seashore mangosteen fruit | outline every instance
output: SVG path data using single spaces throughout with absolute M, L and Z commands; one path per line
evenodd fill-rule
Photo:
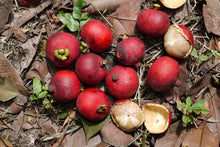
M 62 32 L 57 32 L 49 37 L 46 44 L 46 51 L 47 57 L 50 62 L 57 67 L 65 67 L 69 66 L 74 63 L 79 56 L 80 54 L 80 44 L 77 38 L 71 34 L 70 33 Z
M 19 0 L 18 2 L 19 6 L 24 7 L 31 7 L 39 5 L 39 4 L 41 0 Z
M 76 105 L 77 109 L 82 116 L 87 120 L 92 121 L 99 121 L 106 117 L 109 112 L 110 108 L 110 102 L 107 96 L 102 90 L 94 88 L 90 88 L 83 90 L 78 96 L 76 101 Z
M 180 81 L 178 79 L 180 69 L 179 66 L 178 62 L 174 59 L 168 56 L 164 56 L 159 58 L 152 64 L 152 65 L 149 70 L 146 77 L 147 78 L 147 82 L 149 86 L 149 87 L 158 92 L 163 92 L 168 90 L 174 86 L 175 85 L 179 85 L 180 83 Z
M 152 38 L 155 37 L 159 37 L 165 34 L 169 27 L 170 23 L 169 17 L 168 16 L 165 12 L 154 9 L 147 9 L 149 10 L 145 10 L 140 13 L 139 14 L 137 18 L 137 26 L 138 30 L 144 34 L 148 37 Z
M 120 41 L 116 47 L 116 57 L 117 59 L 121 64 L 130 66 L 131 65 L 136 65 L 134 66 L 138 67 L 140 63 L 140 60 L 144 57 L 145 51 L 145 47 L 144 42 L 140 39 L 136 37 L 130 37 L 125 39 L 121 41 Z
M 111 30 L 102 22 L 98 20 L 91 20 L 87 22 L 83 25 L 83 26 L 81 30 L 81 38 L 83 42 L 87 44 L 88 48 L 95 52 L 103 52 L 108 49 L 111 45 L 112 44 L 113 36 Z
M 137 73 L 133 68 L 126 66 L 116 65 L 108 72 L 105 81 L 106 87 L 109 93 L 113 96 L 119 99 L 129 98 L 134 95 L 137 90 L 139 85 L 139 81 Z
M 110 114 L 113 121 L 116 125 L 124 131 L 129 132 L 131 132 L 135 130 L 140 126 L 143 124 L 144 120 L 144 115 L 140 107 L 139 107 L 137 103 L 129 99 L 123 99 L 115 101 L 111 108 L 111 110 Z
M 172 9 L 176 9 L 180 7 L 187 2 L 185 1 L 187 0 L 160 0 L 161 3 L 166 7 Z
M 105 60 L 100 56 L 96 54 L 92 53 L 86 53 L 88 54 L 81 55 L 77 60 L 75 66 L 75 72 L 79 79 L 86 84 L 93 85 L 99 84 L 101 82 L 105 79 L 107 72 L 106 66 L 107 62 L 106 60 Z
M 183 59 L 189 56 L 193 49 L 193 42 L 194 42 L 192 33 L 191 32 L 188 28 L 182 25 L 178 24 L 174 24 L 170 26 L 168 30 L 164 36 L 164 46 L 167 53 L 171 56 L 178 58 Z
M 60 70 L 54 74 L 51 80 L 51 84 L 53 93 L 53 96 L 55 100 L 62 103 L 66 102 L 70 102 L 76 98 L 80 92 L 80 81 L 74 72 L 69 70 Z

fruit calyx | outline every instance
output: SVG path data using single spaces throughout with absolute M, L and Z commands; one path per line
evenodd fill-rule
M 54 50 L 54 55 L 58 60 L 65 61 L 68 57 L 70 54 L 69 49 L 65 48 L 67 49 L 60 49 Z
M 98 113 L 105 113 L 105 111 L 107 108 L 106 104 L 103 104 L 99 105 L 96 111 Z
M 107 60 L 104 60 L 99 62 L 100 67 L 105 68 L 106 68 L 107 62 L 108 64 Z
M 115 74 L 112 75 L 112 80 L 115 82 L 118 80 L 119 76 L 116 72 Z

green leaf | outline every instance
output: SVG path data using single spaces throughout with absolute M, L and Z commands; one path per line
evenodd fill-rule
M 42 90 L 42 85 L 40 80 L 36 78 L 34 78 L 33 81 L 33 91 L 37 96 Z
M 4 77 L 0 77 L 0 101 L 4 102 L 10 100 L 15 97 L 19 95 L 20 93 L 17 88 L 13 81 L 14 80 L 12 80 L 9 78 Z
M 58 16 L 59 20 L 64 24 L 66 24 L 65 21 L 66 23 L 65 13 L 63 11 L 59 11 Z
M 81 16 L 81 9 L 78 7 L 74 7 L 72 15 L 74 19 L 76 19 L 80 20 Z
M 199 109 L 195 110 L 194 111 L 196 115 L 197 113 L 197 115 L 201 113 L 201 110 Z
M 187 107 L 189 108 L 191 106 L 192 102 L 190 97 L 187 97 L 186 102 Z
M 81 30 L 84 24 L 89 21 L 93 19 L 90 17 L 89 17 L 85 20 L 81 20 L 80 23 L 80 30 Z
M 45 97 L 46 96 L 48 92 L 47 91 L 43 91 L 39 93 L 38 97 L 39 99 Z
M 89 122 L 82 118 L 81 117 L 82 122 L 86 137 L 86 141 L 88 144 L 88 140 L 93 136 L 99 132 L 103 126 L 111 120 L 110 115 L 108 115 L 105 119 L 100 122 Z
M 88 13 L 83 13 L 81 16 L 81 20 L 84 20 L 88 18 Z
M 200 61 L 206 61 L 210 58 L 209 57 L 205 55 L 201 55 L 203 56 L 200 56 L 199 60 L 200 58 Z
M 46 85 L 43 85 L 42 89 L 46 91 L 49 89 L 49 84 L 44 84 Z
M 190 55 L 194 57 L 194 58 L 198 58 L 198 56 L 197 51 L 194 47 Z
M 182 121 L 187 125 L 190 121 L 190 119 L 188 115 L 184 114 L 182 117 Z
M 209 114 L 210 111 L 206 109 L 202 109 L 201 112 L 201 113 L 205 114 Z
M 31 95 L 30 97 L 31 101 L 37 100 L 37 99 L 36 95 Z
M 212 51 L 215 55 L 220 56 L 220 52 L 216 51 L 217 50 L 212 50 Z
M 81 9 L 86 6 L 86 1 L 82 0 L 76 0 L 74 4 L 74 8 L 75 6 Z
M 184 103 L 182 103 L 178 105 L 177 108 L 185 109 L 186 108 L 186 104 Z
M 53 108 L 52 107 L 51 103 L 48 99 L 44 99 L 43 102 L 43 106 L 47 109 Z
M 79 22 L 78 21 L 74 19 L 72 15 L 68 13 L 64 13 L 63 11 L 60 11 L 58 14 L 59 19 L 62 23 L 67 25 L 68 29 L 73 32 L 77 31 L 79 28 Z

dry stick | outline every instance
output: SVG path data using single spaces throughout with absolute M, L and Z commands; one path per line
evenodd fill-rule
M 61 138 L 60 139 L 58 144 L 57 147 L 60 147 L 60 145 L 62 142 L 65 136 L 68 129 L 70 125 L 70 121 L 71 122 L 70 120 L 65 128 L 64 133 L 63 133 Z
M 59 6 L 59 9 L 64 9 L 73 11 L 73 8 L 71 8 L 63 6 Z
M 13 20 L 12 25 L 10 29 L 4 32 L 3 31 L 3 35 L 7 37 L 6 40 L 7 41 L 13 33 L 13 26 L 16 27 L 20 27 L 32 18 L 41 12 L 43 11 L 41 10 L 43 10 L 51 4 L 51 1 L 49 0 L 47 1 L 46 1 L 37 7 L 35 8 L 31 8 L 28 10 L 26 12 L 23 16 L 15 20 Z
M 190 27 L 190 31 L 192 31 L 200 21 L 202 19 L 202 15 L 192 27 L 191 29 Z

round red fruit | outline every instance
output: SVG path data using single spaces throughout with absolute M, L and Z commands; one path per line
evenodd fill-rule
M 52 78 L 51 80 L 51 84 L 53 92 L 53 97 L 54 97 L 56 101 L 61 102 L 69 102 L 73 100 L 77 97 L 80 92 L 80 82 L 78 78 L 75 73 L 69 70 L 61 70 L 57 72 L 56 72 Z
M 118 43 L 118 45 L 116 47 L 116 57 L 119 62 L 124 65 L 133 65 L 138 66 L 140 64 L 140 60 L 144 57 L 145 51 L 145 47 L 144 42 L 140 39 L 136 37 L 132 37 L 125 39 Z
M 100 56 L 96 54 L 92 53 L 88 53 L 79 57 L 76 62 L 75 67 L 75 72 L 76 74 L 82 82 L 83 82 L 90 85 L 94 85 L 98 84 L 105 79 L 107 72 L 106 65 L 107 61 L 105 60 Z
M 58 67 L 65 67 L 69 66 L 74 63 L 79 56 L 80 54 L 80 48 L 79 50 L 80 44 L 77 38 L 71 34 L 69 33 L 61 32 L 57 32 L 49 37 L 47 41 L 46 48 L 46 52 L 48 60 L 54 65 Z
M 19 0 L 18 2 L 19 6 L 24 7 L 31 7 L 39 5 L 39 4 L 41 0 Z
M 105 82 L 106 83 L 106 87 L 111 95 L 117 98 L 121 99 L 125 98 L 129 98 L 134 95 L 137 90 L 139 85 L 139 81 L 138 76 L 136 72 L 133 68 L 125 66 L 117 65 L 113 67 L 107 74 Z
M 110 108 L 110 102 L 107 96 L 102 90 L 94 88 L 90 88 L 82 91 L 77 98 L 76 103 L 76 105 L 77 109 L 82 116 L 86 119 L 90 121 L 99 121 L 106 117 L 109 112 Z
M 102 52 L 106 50 L 110 47 L 112 43 L 113 37 L 111 30 L 103 23 L 101 21 L 95 20 L 91 20 L 84 24 L 81 30 L 81 38 L 88 46 L 92 51 L 97 52 Z
M 168 16 L 165 12 L 153 9 L 148 9 L 150 10 L 145 10 L 141 12 L 138 16 L 137 21 L 137 26 L 138 30 L 146 35 L 146 36 L 151 37 L 159 37 L 165 34 L 169 27 L 170 23 L 169 17 Z
M 178 78 L 180 69 L 179 66 L 178 62 L 172 58 L 167 56 L 163 56 L 158 59 L 153 63 L 148 72 L 146 78 L 147 76 L 147 81 L 149 86 L 154 90 L 160 92 L 162 92 L 168 90 L 174 86 L 179 84 L 179 82 Z

